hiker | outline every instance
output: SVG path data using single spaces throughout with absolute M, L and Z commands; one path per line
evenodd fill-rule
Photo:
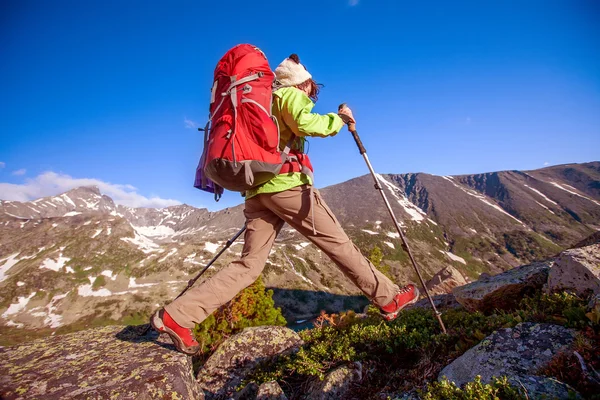
M 278 122 L 280 133 L 280 148 L 287 146 L 296 135 L 289 154 L 295 156 L 295 161 L 285 164 L 280 174 L 263 184 L 246 191 L 245 209 L 246 227 L 242 256 L 156 313 L 152 318 L 152 324 L 157 331 L 169 333 L 179 351 L 188 354 L 195 354 L 200 346 L 193 336 L 192 329 L 196 323 L 200 323 L 214 311 L 231 300 L 242 290 L 254 282 L 261 274 L 277 235 L 286 222 L 323 251 L 381 312 L 383 318 L 392 321 L 406 305 L 413 303 L 418 299 L 419 291 L 413 284 L 400 288 L 378 270 L 361 253 L 348 237 L 318 191 L 313 186 L 312 167 L 304 151 L 305 137 L 333 137 L 344 127 L 344 120 L 351 124 L 355 123 L 352 111 L 347 107 L 340 108 L 339 114 L 331 113 L 324 115 L 312 113 L 320 88 L 306 68 L 301 64 L 297 55 L 293 54 L 276 67 L 273 97 L 272 112 Z

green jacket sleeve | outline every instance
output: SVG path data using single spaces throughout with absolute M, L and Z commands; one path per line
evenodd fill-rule
M 310 98 L 304 93 L 298 89 L 294 88 L 284 88 L 273 93 L 280 103 L 279 108 L 284 123 L 292 130 L 295 135 L 300 137 L 309 136 L 323 137 L 335 135 L 341 130 L 344 124 L 341 118 L 336 113 L 330 113 L 323 115 L 312 112 L 314 104 Z

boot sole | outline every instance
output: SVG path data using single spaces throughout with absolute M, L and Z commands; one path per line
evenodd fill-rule
M 398 314 L 405 308 L 408 306 L 417 302 L 419 297 L 420 293 L 417 287 L 415 285 L 415 297 L 410 301 L 401 306 L 399 309 L 392 313 L 386 314 L 382 314 L 383 319 L 389 322 L 392 321 L 397 318 Z
M 195 350 L 191 349 L 184 344 L 177 334 L 166 326 L 164 324 L 162 320 L 159 316 L 159 312 L 156 312 L 153 316 L 150 322 L 154 330 L 160 333 L 167 333 L 170 337 L 177 350 L 185 354 L 190 355 L 194 355 L 197 353 L 198 349 Z

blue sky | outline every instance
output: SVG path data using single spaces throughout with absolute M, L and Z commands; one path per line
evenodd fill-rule
M 261 47 L 273 67 L 294 51 L 317 80 L 325 85 L 315 111 L 332 112 L 343 101 L 353 107 L 360 133 L 374 167 L 380 173 L 424 172 L 441 175 L 538 168 L 549 165 L 600 160 L 600 4 L 592 0 L 410 2 L 406 1 L 344 0 L 250 2 L 244 1 L 63 1 L 7 0 L 0 8 L 0 199 L 25 200 L 56 193 L 83 184 L 97 184 L 120 203 L 137 206 L 160 206 L 181 202 L 214 210 L 238 204 L 243 200 L 237 193 L 227 193 L 219 203 L 191 186 L 202 144 L 196 126 L 205 123 L 214 66 L 230 47 L 245 42 Z M 318 188 L 369 173 L 347 130 L 332 138 L 311 140 L 310 153 L 315 169 Z

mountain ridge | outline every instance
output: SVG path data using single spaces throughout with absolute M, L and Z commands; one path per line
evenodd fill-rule
M 61 194 L 24 202 L 0 201 L 0 312 L 0 329 L 14 328 L 61 329 L 68 326 L 141 318 L 176 295 L 188 281 L 244 224 L 243 205 L 213 212 L 184 204 L 162 208 L 134 208 L 118 205 L 96 187 L 80 187 Z M 441 176 L 419 173 L 377 175 L 401 224 L 426 280 L 451 265 L 468 279 L 476 279 L 482 273 L 497 274 L 519 265 L 551 256 L 600 230 L 600 162 L 549 167 L 531 171 L 503 171 L 473 175 Z M 330 312 L 365 306 L 357 290 L 317 248 L 286 225 L 277 239 L 263 273 L 264 282 L 275 291 L 275 302 L 284 308 L 288 320 L 309 318 L 324 309 Z M 400 284 L 418 279 L 398 241 L 398 236 L 370 174 L 319 190 L 350 237 L 368 258 L 380 251 L 383 259 L 378 267 Z M 207 277 L 235 258 L 241 251 L 243 241 L 239 238 L 207 273 Z M 347 295 L 343 302 L 328 302 L 328 293 Z

